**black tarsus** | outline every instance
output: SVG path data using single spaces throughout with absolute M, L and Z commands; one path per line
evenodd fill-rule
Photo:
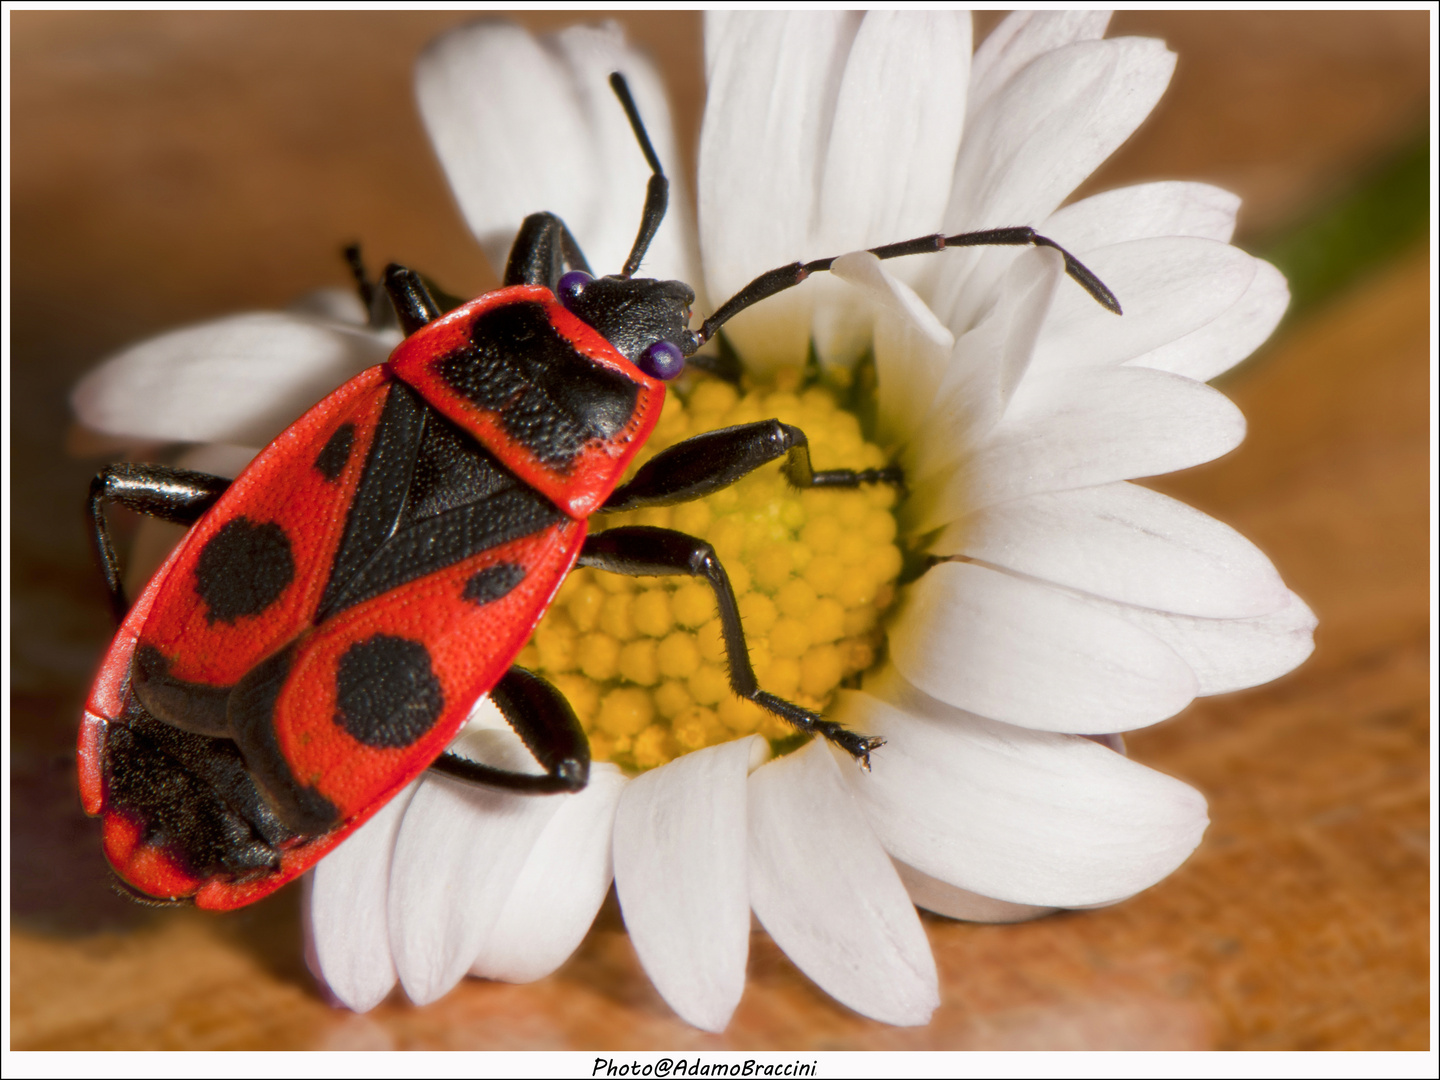
M 92 543 L 111 600 L 112 610 L 118 622 L 123 620 L 129 609 L 121 568 L 110 537 L 104 503 L 116 503 L 138 513 L 191 527 L 219 498 L 230 485 L 230 480 L 204 473 L 152 464 L 122 462 L 106 466 L 92 480 L 87 501 Z
M 1056 242 L 1035 232 L 1033 228 L 1022 226 L 959 234 L 947 237 L 940 233 L 869 249 L 870 253 L 881 259 L 936 252 L 950 247 L 1031 245 L 1052 248 L 1063 256 L 1067 274 L 1085 289 L 1101 306 L 1118 315 L 1123 313 L 1118 299 L 1092 272 Z M 699 345 L 708 340 L 720 326 L 746 308 L 798 284 L 814 273 L 829 270 L 838 256 L 788 264 L 759 275 L 723 304 L 706 320 L 696 334 Z
M 631 278 L 637 270 L 665 214 L 668 204 L 668 181 L 646 131 L 626 81 L 620 72 L 610 74 L 610 85 L 621 103 L 652 173 L 647 185 L 647 190 L 640 228 L 631 250 L 618 277 L 625 279 Z
M 578 792 L 587 785 L 591 761 L 588 739 L 566 698 L 546 680 L 527 670 L 512 666 L 489 693 L 492 701 L 546 772 L 542 775 L 518 773 L 479 763 L 450 752 L 443 753 L 430 767 L 434 771 L 473 783 L 502 788 L 522 794 L 548 794 Z

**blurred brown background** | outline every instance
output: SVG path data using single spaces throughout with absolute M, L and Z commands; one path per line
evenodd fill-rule
M 80 701 L 111 628 L 80 523 L 83 491 L 101 459 L 66 456 L 67 387 L 109 350 L 164 328 L 237 310 L 280 307 L 311 287 L 346 282 L 337 247 L 359 237 L 376 263 L 392 258 L 422 266 L 453 290 L 477 294 L 495 283 L 453 208 L 410 103 L 410 67 L 419 48 L 464 13 L 219 13 L 12 12 L 12 767 L 12 1048 L 1129 1048 L 1420 1049 L 1428 1045 L 1428 317 L 1429 249 L 1415 246 L 1285 326 L 1257 360 L 1222 384 L 1249 416 L 1251 439 L 1226 460 L 1156 484 L 1225 519 L 1257 541 L 1321 618 L 1314 658 L 1273 686 L 1198 703 L 1178 719 L 1131 738 L 1133 755 L 1206 791 L 1214 823 L 1197 855 L 1171 879 L 1121 907 L 1006 928 L 925 920 L 942 976 L 943 1005 L 928 1028 L 896 1030 L 858 1018 L 817 990 L 757 933 L 747 994 L 725 1036 L 702 1035 L 674 1018 L 639 970 L 611 900 L 580 953 L 554 977 L 526 987 L 469 981 L 436 1005 L 416 1010 L 399 995 L 364 1018 L 324 1006 L 304 969 L 294 888 L 234 916 L 140 909 L 109 893 L 97 828 L 77 807 L 72 745 Z M 1171 92 L 1146 126 L 1086 189 L 1157 178 L 1207 179 L 1244 195 L 1239 242 L 1257 251 L 1342 193 L 1428 124 L 1429 13 L 1120 13 L 1110 33 L 1162 36 L 1181 56 Z M 675 102 L 683 145 L 695 147 L 703 92 L 700 16 L 691 12 L 616 15 L 660 63 Z M 569 17 L 526 13 L 526 25 L 552 30 Z

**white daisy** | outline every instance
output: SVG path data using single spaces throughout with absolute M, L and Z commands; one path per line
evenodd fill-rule
M 706 21 L 708 96 L 700 153 L 698 250 L 677 196 L 643 271 L 690 281 L 713 304 L 772 266 L 934 233 L 1030 224 L 1077 255 L 1121 298 L 1126 315 L 1114 317 L 1065 276 L 1061 257 L 1048 249 L 965 249 L 883 263 L 862 252 L 734 319 L 726 332 L 754 371 L 801 363 L 812 340 L 826 369 L 843 373 L 874 343 L 879 433 L 906 469 L 901 536 L 940 560 L 906 589 L 888 624 L 890 664 L 839 699 L 831 717 L 887 741 L 867 775 L 820 740 L 776 759 L 755 735 L 692 752 L 633 778 L 602 762 L 579 795 L 526 798 L 423 777 L 318 867 L 308 902 L 312 965 L 344 1004 L 367 1010 L 400 982 L 419 1004 L 445 994 L 465 973 L 521 982 L 552 972 L 582 940 L 613 878 L 640 961 L 665 999 L 692 1025 L 721 1031 L 742 994 L 752 912 L 799 968 L 851 1009 L 894 1024 L 923 1024 L 939 1001 L 935 969 L 914 904 L 952 917 L 1000 922 L 1117 901 L 1161 880 L 1194 850 L 1207 818 L 1195 790 L 1124 758 L 1117 733 L 1171 717 L 1194 698 L 1272 680 L 1309 655 L 1314 618 L 1252 544 L 1203 514 L 1127 481 L 1209 461 L 1241 441 L 1243 418 L 1207 381 L 1248 355 L 1275 327 L 1288 295 L 1274 269 L 1228 245 L 1238 200 L 1204 184 L 1145 184 L 1056 208 L 1146 117 L 1168 82 L 1174 57 L 1154 40 L 1101 40 L 1107 19 L 1096 13 L 1013 14 L 972 55 L 968 15 L 840 12 L 790 15 L 716 14 Z M 598 269 L 619 268 L 629 247 L 647 172 L 604 77 L 623 70 L 673 178 L 675 155 L 659 80 L 613 30 L 574 29 L 538 43 L 522 30 L 490 24 L 448 34 L 420 60 L 421 110 L 470 227 L 497 266 L 524 215 L 547 208 L 565 219 Z M 345 376 L 383 357 L 390 341 L 340 320 L 295 314 L 239 317 L 147 342 L 112 360 L 76 389 L 76 409 L 88 427 L 137 438 L 258 445 Z M 471 756 L 521 769 L 537 767 L 487 705 L 455 745 Z M 276 358 L 257 381 L 256 357 Z

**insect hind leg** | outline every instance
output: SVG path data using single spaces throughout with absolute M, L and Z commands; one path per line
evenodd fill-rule
M 432 770 L 467 781 L 527 794 L 549 794 L 581 791 L 588 782 L 590 763 L 589 741 L 567 700 L 552 684 L 528 670 L 513 666 L 489 693 L 492 701 L 546 772 L 542 775 L 520 773 L 479 763 L 447 751 L 430 766 Z

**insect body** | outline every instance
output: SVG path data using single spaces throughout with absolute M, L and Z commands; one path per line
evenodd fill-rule
M 633 277 L 666 209 L 667 183 L 622 79 L 612 81 L 653 170 L 638 238 L 619 275 L 595 278 L 561 219 L 543 212 L 526 219 L 512 249 L 503 288 L 445 312 L 419 275 L 392 265 L 383 284 L 407 337 L 386 362 L 350 380 L 281 434 L 234 482 L 182 470 L 131 464 L 109 466 L 92 483 L 90 507 L 97 548 L 121 625 L 88 700 L 79 739 L 81 792 L 88 813 L 102 815 L 106 855 L 130 890 L 141 897 L 227 910 L 257 900 L 311 866 L 428 766 L 473 782 L 537 794 L 579 790 L 589 777 L 589 746 L 572 710 L 548 682 L 511 665 L 567 573 L 576 564 L 632 575 L 683 574 L 707 580 L 717 601 L 733 691 L 808 731 L 824 735 L 865 765 L 878 743 L 760 689 L 750 664 L 733 592 L 711 545 L 673 530 L 630 526 L 588 535 L 590 515 L 700 498 L 779 458 L 796 486 L 896 482 L 894 469 L 813 471 L 803 431 L 770 419 L 697 436 L 656 455 L 625 484 L 619 481 L 659 419 L 666 385 L 728 317 L 830 265 L 829 259 L 784 267 L 757 278 L 694 331 L 688 328 L 693 292 L 685 283 Z M 128 610 L 103 511 L 107 502 L 194 526 Z M 444 753 L 478 699 L 487 692 L 544 769 L 543 776 L 508 772 Z M 927 238 L 874 250 L 882 258 L 971 244 L 1053 244 L 1026 228 Z M 1069 272 L 1105 305 L 1119 310 L 1107 290 L 1067 254 Z

